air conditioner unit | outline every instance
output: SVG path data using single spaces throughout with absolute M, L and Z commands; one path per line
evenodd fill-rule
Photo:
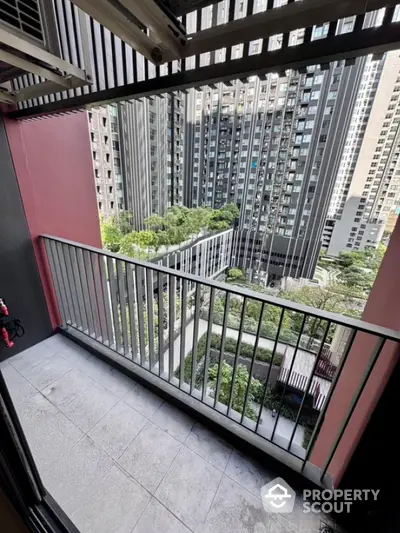
M 1 0 L 0 7 L 0 102 L 14 104 L 29 98 L 34 98 L 52 93 L 84 86 L 91 82 L 90 77 L 81 69 L 60 58 L 59 39 L 51 0 L 32 1 L 24 0 Z M 13 81 L 22 76 L 32 76 L 36 77 L 35 84 L 19 89 Z

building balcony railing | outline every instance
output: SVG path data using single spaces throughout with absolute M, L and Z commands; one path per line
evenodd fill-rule
M 81 342 L 87 343 L 149 381 L 210 419 L 320 484 L 329 485 L 329 467 L 376 362 L 387 343 L 399 343 L 400 335 L 396 332 L 364 322 L 213 280 L 203 278 L 151 263 L 147 263 L 51 236 L 43 236 L 46 253 L 61 319 L 60 328 Z M 335 427 L 334 443 L 325 464 L 316 469 L 312 461 L 312 453 L 339 380 L 355 342 L 360 337 L 369 337 L 371 349 L 371 358 L 368 370 L 361 379 L 356 395 L 340 429 Z

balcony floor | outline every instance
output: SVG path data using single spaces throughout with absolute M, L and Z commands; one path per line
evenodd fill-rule
M 280 474 L 266 469 L 182 412 L 61 335 L 56 335 L 0 365 L 45 486 L 82 533 L 189 533 L 280 533 L 291 532 L 316 533 L 321 530 L 321 515 L 303 514 L 298 490 L 295 511 L 289 515 L 268 514 L 264 511 L 260 497 L 260 488 Z

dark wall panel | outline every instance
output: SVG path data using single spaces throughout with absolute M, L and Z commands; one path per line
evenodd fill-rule
M 37 343 L 51 335 L 52 329 L 29 230 L 22 202 L 4 125 L 3 117 L 0 116 L 0 297 L 4 298 L 9 308 L 10 313 L 21 319 L 25 329 L 25 335 L 16 341 L 15 346 L 11 349 L 5 348 L 0 340 L 0 361 L 25 349 Z

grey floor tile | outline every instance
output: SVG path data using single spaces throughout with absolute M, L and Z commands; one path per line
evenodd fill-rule
M 60 406 L 60 408 L 76 426 L 86 433 L 96 425 L 119 401 L 119 399 L 110 392 L 98 384 L 96 384 L 84 392 L 65 406 Z
M 179 442 L 149 421 L 144 428 L 129 446 L 120 458 L 118 462 L 138 481 L 148 490 L 152 493 L 155 491 L 174 460 L 181 446 Z
M 151 418 L 154 423 L 167 432 L 173 437 L 183 443 L 188 436 L 194 424 L 194 420 L 177 408 L 165 402 L 158 411 Z
M 65 455 L 58 461 L 53 462 L 53 467 L 47 478 L 46 487 L 57 502 L 69 516 L 78 509 L 83 501 L 89 498 L 96 489 L 113 465 L 113 461 L 104 452 L 99 449 L 92 440 L 85 436 Z
M 93 378 L 104 387 L 121 399 L 124 399 L 129 391 L 135 388 L 137 384 L 134 380 L 115 369 L 112 369 L 108 372 L 101 372 L 94 375 Z
M 126 404 L 122 400 L 111 409 L 92 429 L 88 434 L 98 445 L 102 449 L 114 459 L 117 460 L 143 427 L 147 421 L 145 417 Z
M 80 346 L 76 344 L 76 343 L 65 336 L 61 334 L 55 334 L 43 341 L 46 345 L 57 352 L 69 347 L 76 348 Z
M 120 469 L 116 466 L 113 466 L 100 483 L 92 494 L 82 504 L 76 512 L 72 514 L 72 520 L 81 533 L 130 533 L 145 509 L 151 497 L 140 485 Z
M 16 407 L 23 402 L 36 394 L 37 390 L 22 376 L 11 366 L 6 366 L 2 371 L 3 375 L 13 402 Z
M 137 384 L 134 388 L 130 390 L 124 398 L 124 401 L 136 410 L 148 418 L 150 418 L 159 408 L 163 402 L 161 398 L 139 384 Z
M 83 433 L 63 414 L 45 398 L 38 394 L 22 404 L 18 412 L 23 429 L 36 462 L 44 481 L 46 481 L 47 476 L 52 469 L 53 462 L 61 459 L 64 455 L 69 453 L 70 449 L 83 437 Z
M 83 393 L 96 383 L 87 376 L 87 375 L 76 369 L 74 369 L 55 381 L 41 392 L 53 403 L 58 406 L 66 405 Z
M 40 391 L 68 372 L 72 367 L 60 354 L 56 354 L 48 358 L 29 370 L 28 372 L 22 372 L 25 378 Z
M 185 446 L 195 452 L 214 466 L 222 471 L 225 469 L 232 451 L 232 448 L 225 440 L 203 426 L 197 422 L 193 428 L 185 442 Z
M 190 530 L 185 526 L 160 503 L 155 499 L 153 497 L 143 514 L 132 533 L 190 533 Z
M 260 500 L 256 498 L 246 490 L 227 477 L 223 476 L 210 511 L 204 523 L 196 529 L 196 533 L 269 533 L 272 520 L 270 516 L 265 511 Z
M 50 347 L 46 344 L 42 342 L 24 351 L 19 354 L 12 357 L 9 361 L 12 366 L 19 372 L 24 375 L 37 365 L 41 363 L 56 353 L 58 349 Z
M 164 478 L 156 492 L 155 496 L 174 514 L 188 527 L 194 530 L 205 521 L 206 517 L 211 505 L 221 479 L 222 473 L 187 448 L 182 447 L 168 472 Z
M 70 363 L 72 367 L 80 370 L 90 375 L 91 368 L 94 366 L 92 362 L 93 358 L 88 352 L 79 346 L 73 347 L 68 346 L 63 349 L 59 354 L 63 357 Z
M 261 487 L 276 477 L 275 475 L 262 467 L 262 465 L 235 450 L 231 455 L 226 468 L 225 474 L 248 490 L 258 498 L 261 498 L 260 491 Z
M 49 416 L 55 416 L 59 411 L 57 407 L 53 405 L 50 401 L 39 392 L 36 392 L 36 394 L 22 403 L 17 407 L 17 411 L 20 421 L 24 428 L 37 425 L 41 423 Z

